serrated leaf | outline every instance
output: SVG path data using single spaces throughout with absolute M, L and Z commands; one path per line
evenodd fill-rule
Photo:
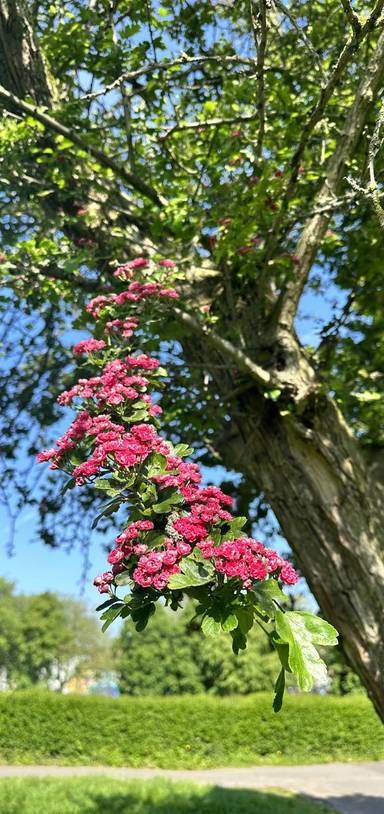
M 234 539 L 240 536 L 245 536 L 245 531 L 243 534 L 242 530 L 247 521 L 247 517 L 237 517 L 228 522 L 229 530 L 222 537 L 222 542 L 229 540 Z
M 117 603 L 116 597 L 112 597 L 107 600 L 103 602 L 103 603 L 96 607 L 96 610 L 97 612 L 103 610 L 108 607 L 112 605 Z
M 238 620 L 237 616 L 233 613 L 229 613 L 224 619 L 221 623 L 221 627 L 224 633 L 225 632 L 230 632 L 238 627 Z
M 150 602 L 135 609 L 136 610 L 131 610 L 132 619 L 135 623 L 136 630 L 140 632 L 145 629 L 148 623 L 149 619 L 156 611 L 156 607 L 154 603 Z
M 300 617 L 303 621 L 307 630 L 311 635 L 312 641 L 316 644 L 324 646 L 336 646 L 338 643 L 338 632 L 332 625 L 320 617 L 311 613 L 303 611 L 296 611 L 295 616 Z
M 177 590 L 202 585 L 211 581 L 213 577 L 214 570 L 212 565 L 208 562 L 202 563 L 194 561 L 194 559 L 190 557 L 186 557 L 180 562 L 181 571 L 180 573 L 172 575 L 168 583 L 168 587 L 172 590 Z
M 180 457 L 185 457 L 192 454 L 194 449 L 190 447 L 186 444 L 180 443 L 181 444 L 176 444 L 174 447 L 174 454 Z
M 139 409 L 141 410 L 136 410 L 134 414 L 131 416 L 126 419 L 131 423 L 134 423 L 139 422 L 148 417 L 148 413 L 147 409 Z
M 93 481 L 92 485 L 96 488 L 104 491 L 108 494 L 112 496 L 119 494 L 124 488 L 122 484 L 117 487 L 113 485 L 110 479 L 106 478 L 100 478 Z
M 307 627 L 305 618 L 298 612 L 283 612 L 279 610 L 275 613 L 276 631 L 283 641 L 287 642 L 289 646 L 288 663 L 297 680 L 299 688 L 304 691 L 308 691 L 312 688 L 314 679 L 320 684 L 326 682 L 327 676 L 327 668 L 314 645 L 311 630 Z
M 238 620 L 238 626 L 240 631 L 246 636 L 246 635 L 252 627 L 254 620 L 253 609 L 251 606 L 243 607 L 245 606 L 234 609 Z
M 221 622 L 210 615 L 206 614 L 202 621 L 201 628 L 204 634 L 209 637 L 213 637 L 219 635 L 222 631 Z
M 120 508 L 121 502 L 115 500 L 110 503 L 106 506 L 104 508 L 94 519 L 91 526 L 92 529 L 96 528 L 99 521 L 105 516 L 109 516 Z
M 237 627 L 234 631 L 231 631 L 232 639 L 232 649 L 235 655 L 238 655 L 239 650 L 245 650 L 247 646 L 247 636 L 238 629 Z
M 70 478 L 63 487 L 61 491 L 61 495 L 63 495 L 69 490 L 74 488 L 76 484 L 76 480 L 74 478 Z

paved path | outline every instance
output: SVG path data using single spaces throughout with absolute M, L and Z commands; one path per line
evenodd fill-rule
M 77 776 L 106 775 L 118 779 L 165 777 L 174 780 L 186 780 L 232 788 L 264 789 L 269 787 L 285 789 L 301 793 L 329 804 L 331 808 L 342 814 L 384 814 L 384 762 L 370 762 L 365 763 L 339 763 L 301 766 L 265 766 L 250 768 L 236 768 L 193 770 L 171 770 L 76 766 L 72 767 L 48 766 L 0 766 L 0 778 L 19 776 Z

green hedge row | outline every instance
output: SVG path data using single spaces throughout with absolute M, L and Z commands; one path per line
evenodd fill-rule
M 235 766 L 269 763 L 306 763 L 336 760 L 372 760 L 384 758 L 384 729 L 366 698 L 361 696 L 343 698 L 310 696 L 288 697 L 281 713 L 275 715 L 271 710 L 271 695 L 267 694 L 222 699 L 204 696 L 183 696 L 155 698 L 63 696 L 45 692 L 0 693 L 0 761 L 11 763 L 99 764 L 172 768 Z

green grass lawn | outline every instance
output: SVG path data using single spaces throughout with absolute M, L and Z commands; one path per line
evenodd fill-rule
M 221 788 L 160 780 L 138 781 L 117 781 L 100 777 L 78 778 L 11 778 L 0 780 L 0 814 L 106 814 L 191 814 L 331 814 L 330 809 L 320 805 L 310 803 L 296 795 L 279 790 L 267 792 Z

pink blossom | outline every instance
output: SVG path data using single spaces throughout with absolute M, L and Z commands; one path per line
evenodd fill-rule
M 173 288 L 168 288 L 166 289 L 161 289 L 159 293 L 160 298 L 161 297 L 166 297 L 176 299 L 180 298 L 179 297 L 179 295 L 177 291 Z
M 173 523 L 173 528 L 190 543 L 194 542 L 207 536 L 208 532 L 205 526 L 194 519 L 191 517 L 181 517 Z
M 75 355 L 80 355 L 105 348 L 107 344 L 102 340 L 90 339 L 81 341 L 74 346 L 72 350 Z
M 169 259 L 162 259 L 158 261 L 158 265 L 167 268 L 172 268 L 176 266 L 176 263 L 173 261 Z
M 109 554 L 107 558 L 107 561 L 111 564 L 115 564 L 119 563 L 123 560 L 125 556 L 124 552 L 120 549 L 113 549 Z
M 58 450 L 57 450 L 53 448 L 50 449 L 41 451 L 41 452 L 37 454 L 36 459 L 38 463 L 45 462 L 52 459 L 53 458 L 57 455 L 58 451 Z
M 278 577 L 286 584 L 292 585 L 296 584 L 299 580 L 299 576 L 293 567 L 289 562 L 285 562 Z
M 156 369 L 159 365 L 159 361 L 148 356 L 144 354 L 134 357 L 130 356 L 126 358 L 126 363 L 131 367 L 139 367 L 146 370 L 152 370 Z

